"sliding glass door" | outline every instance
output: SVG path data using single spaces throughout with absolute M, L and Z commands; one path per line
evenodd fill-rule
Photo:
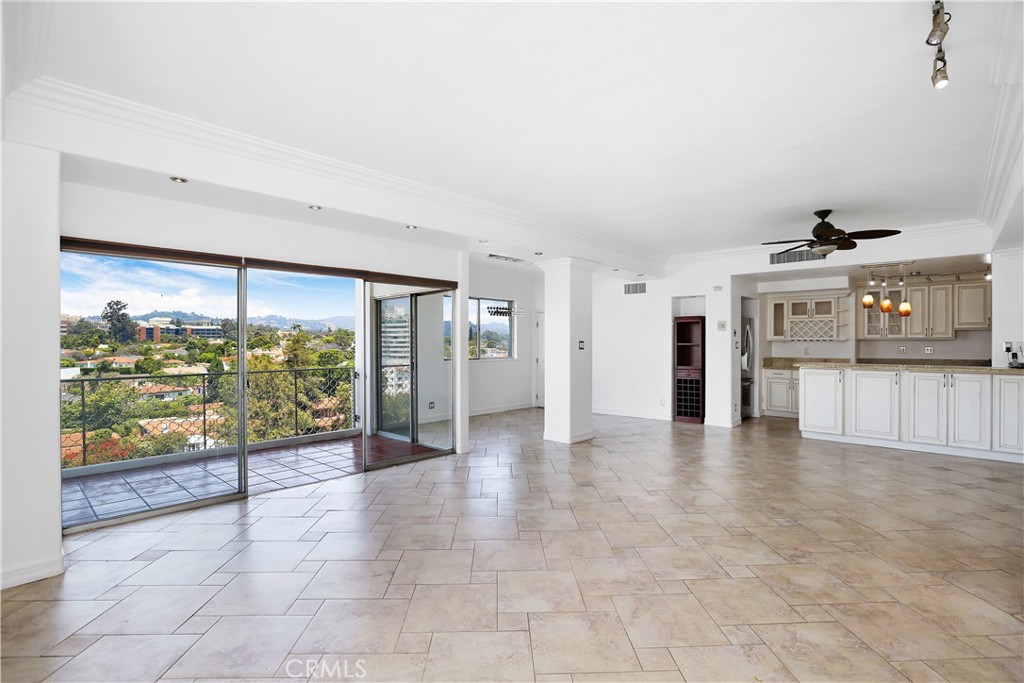
M 244 493 L 244 424 L 240 421 L 238 349 L 239 280 L 245 275 L 235 268 L 71 252 L 61 252 L 61 305 L 60 456 L 64 527 L 79 526 Z

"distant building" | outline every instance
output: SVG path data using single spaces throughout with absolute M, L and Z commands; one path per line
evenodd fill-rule
M 136 391 L 141 395 L 150 398 L 166 401 L 170 401 L 181 396 L 188 395 L 193 392 L 186 388 L 150 382 L 144 382 L 136 386 Z
M 170 339 L 175 340 L 191 337 L 197 337 L 212 340 L 221 340 L 223 333 L 221 327 L 217 325 L 206 325 L 187 323 L 180 326 L 172 324 L 171 318 L 152 318 L 147 321 L 134 321 L 138 324 L 137 337 L 143 341 L 151 341 L 156 343 Z
M 66 314 L 60 314 L 60 336 L 66 336 L 74 325 L 82 319 L 82 316 Z

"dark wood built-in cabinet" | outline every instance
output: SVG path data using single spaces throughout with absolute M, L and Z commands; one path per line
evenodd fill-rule
M 674 317 L 674 364 L 675 406 L 674 417 L 675 421 L 702 423 L 704 419 L 704 402 L 705 398 L 704 375 L 705 352 L 704 348 L 705 334 L 705 318 L 701 316 Z

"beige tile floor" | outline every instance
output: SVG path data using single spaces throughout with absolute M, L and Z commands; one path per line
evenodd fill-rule
M 570 447 L 541 440 L 543 412 L 527 410 L 472 419 L 472 453 L 454 455 L 66 537 L 67 574 L 2 592 L 2 681 L 197 681 L 201 680 L 510 681 L 1019 681 L 1024 679 L 1022 468 L 1018 465 L 799 439 L 795 421 L 763 417 L 731 430 L 596 415 L 596 439 Z

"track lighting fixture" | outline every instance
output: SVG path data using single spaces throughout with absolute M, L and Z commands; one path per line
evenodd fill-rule
M 987 281 L 991 281 L 992 279 L 992 275 L 991 271 L 987 271 L 984 276 L 985 280 Z
M 899 286 L 904 286 L 905 282 L 903 276 L 900 276 L 898 283 Z
M 932 80 L 933 86 L 936 90 L 945 88 L 949 82 L 947 70 L 947 63 L 944 51 L 940 44 L 933 62 L 933 69 Z
M 926 39 L 927 44 L 933 46 L 939 46 L 943 41 L 949 29 L 948 23 L 952 16 L 945 11 L 943 2 L 939 0 L 933 4 L 932 28 Z
M 868 283 L 869 286 L 875 286 L 876 282 L 875 278 L 873 274 L 871 274 Z

